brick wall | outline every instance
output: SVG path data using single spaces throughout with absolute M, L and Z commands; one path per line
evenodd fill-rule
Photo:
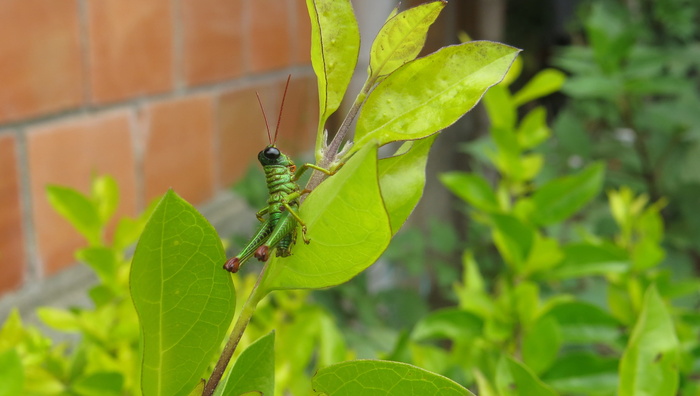
M 241 177 L 251 160 L 266 143 L 263 120 L 254 95 L 258 90 L 273 124 L 287 74 L 293 75 L 285 106 L 279 142 L 286 151 L 297 152 L 311 148 L 317 115 L 316 86 L 309 58 L 310 29 L 304 0 L 0 0 L 0 295 L 74 265 L 73 251 L 86 242 L 48 206 L 44 187 L 50 183 L 72 186 L 87 193 L 92 174 L 112 174 L 121 187 L 120 215 L 135 215 L 152 199 L 171 187 L 194 204 L 203 204 Z

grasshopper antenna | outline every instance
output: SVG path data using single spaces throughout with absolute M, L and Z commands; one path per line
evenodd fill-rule
M 268 139 L 269 143 L 272 144 L 272 140 L 270 132 L 270 130 L 266 116 L 260 97 L 257 91 L 256 92 L 256 96 L 263 115 L 267 131 Z
M 273 144 L 275 143 L 278 135 L 281 118 L 282 113 L 285 100 L 289 84 L 291 78 L 291 74 L 290 74 L 287 79 L 284 91 L 277 123 L 274 136 Z

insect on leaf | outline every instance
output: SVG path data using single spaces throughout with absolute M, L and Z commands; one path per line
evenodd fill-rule
M 388 245 L 391 237 L 390 221 L 382 200 L 377 171 L 377 147 L 368 145 L 354 156 L 334 175 L 326 180 L 311 193 L 301 206 L 299 213 L 307 226 L 310 244 L 297 243 L 291 256 L 280 259 L 275 257 L 269 265 L 265 285 L 269 290 L 303 288 L 324 288 L 344 283 L 374 263 Z

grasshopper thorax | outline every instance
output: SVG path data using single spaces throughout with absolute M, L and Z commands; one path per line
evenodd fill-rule
M 274 165 L 289 166 L 294 165 L 290 158 L 284 154 L 278 149 L 274 145 L 270 145 L 258 153 L 258 159 L 262 166 Z

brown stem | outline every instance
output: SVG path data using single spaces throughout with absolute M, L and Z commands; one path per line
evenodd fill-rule
M 330 165 L 336 161 L 338 152 L 349 131 L 351 125 L 362 106 L 369 92 L 376 81 L 376 79 L 372 80 L 368 80 L 363 87 L 362 91 L 358 95 L 355 101 L 340 126 L 337 132 L 328 146 L 324 148 L 323 156 L 318 165 L 323 168 L 328 169 Z M 305 188 L 311 191 L 320 184 L 327 175 L 321 172 L 314 171 Z
M 254 312 L 257 305 L 265 294 L 259 286 L 266 273 L 268 266 L 267 263 L 263 268 L 249 296 L 240 313 L 235 325 L 210 377 L 205 386 L 202 396 L 212 396 L 221 379 L 226 368 L 231 359 L 234 352 Z

